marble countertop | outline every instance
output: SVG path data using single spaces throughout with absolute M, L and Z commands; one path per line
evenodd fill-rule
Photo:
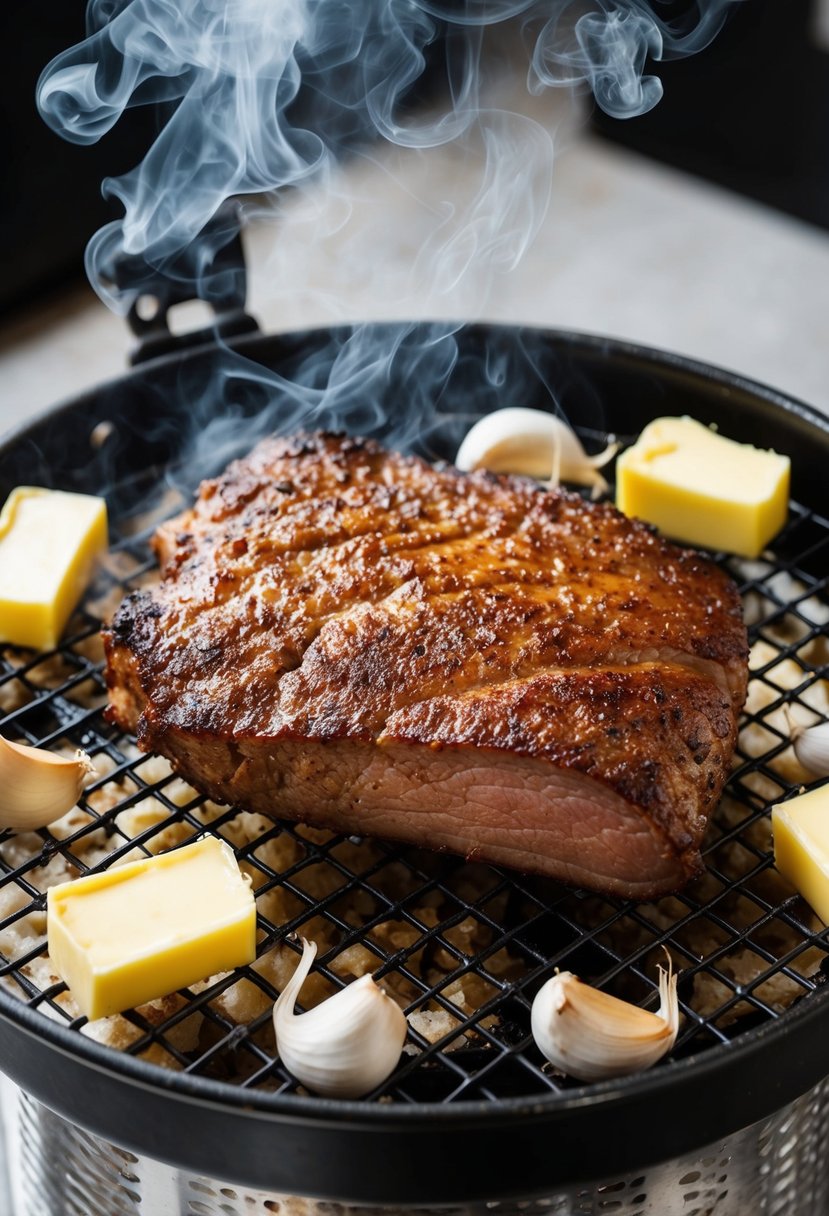
M 246 234 L 251 309 L 265 329 L 275 331 L 346 320 L 436 316 L 527 323 L 603 333 L 691 355 L 765 382 L 829 411 L 829 234 L 603 142 L 581 127 L 560 98 L 529 100 L 529 117 L 556 140 L 556 154 L 551 201 L 533 242 L 516 268 L 483 281 L 478 274 L 462 273 L 448 282 L 445 256 L 458 254 L 446 238 L 439 267 L 424 274 L 418 258 L 453 206 L 462 216 L 480 183 L 473 159 L 450 147 L 414 154 L 391 149 L 353 160 L 343 169 L 338 194 L 315 201 L 313 194 L 284 203 L 278 221 L 253 223 Z M 131 341 L 124 320 L 108 312 L 88 287 L 77 287 L 0 325 L 0 432 L 59 401 L 125 370 Z M 519 196 L 522 205 L 542 211 L 544 182 L 530 178 L 532 190 Z

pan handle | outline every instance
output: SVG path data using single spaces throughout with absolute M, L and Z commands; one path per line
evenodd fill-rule
M 247 276 L 241 233 L 241 208 L 232 200 L 222 207 L 185 252 L 152 265 L 141 256 L 122 255 L 110 271 L 114 286 L 132 300 L 126 319 L 137 342 L 128 360 L 134 366 L 168 353 L 188 351 L 230 337 L 259 331 L 258 323 L 246 310 Z M 214 315 L 210 325 L 182 334 L 174 334 L 170 328 L 168 318 L 171 307 L 199 299 L 208 304 Z

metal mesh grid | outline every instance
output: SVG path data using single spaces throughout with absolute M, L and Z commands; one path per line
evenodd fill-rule
M 672 1059 L 715 1046 L 773 1018 L 823 983 L 829 949 L 823 928 L 775 871 L 770 853 L 769 805 L 796 791 L 804 777 L 792 755 L 782 708 L 797 705 L 805 722 L 821 717 L 829 656 L 827 586 L 829 519 L 795 504 L 770 560 L 747 563 L 721 557 L 741 586 L 753 645 L 751 693 L 730 782 L 710 830 L 705 853 L 707 872 L 679 894 L 644 906 L 575 891 L 544 880 L 401 847 L 261 821 L 209 803 L 107 723 L 98 624 L 123 594 L 155 576 L 148 540 L 154 523 L 114 520 L 115 536 L 103 570 L 71 622 L 60 649 L 47 655 L 0 648 L 0 728 L 7 737 L 58 749 L 84 746 L 101 770 L 74 813 L 55 826 L 24 837 L 0 836 L 0 982 L 19 998 L 61 1022 L 157 1064 L 226 1081 L 249 1091 L 290 1092 L 296 1085 L 275 1057 L 270 1008 L 279 991 L 265 963 L 278 950 L 292 968 L 298 954 L 297 933 L 327 941 L 316 966 L 322 996 L 368 968 L 393 989 L 411 1017 L 408 1049 L 395 1073 L 377 1093 L 404 1104 L 551 1094 L 573 1084 L 546 1067 L 528 1032 L 533 994 L 556 968 L 571 970 L 598 986 L 651 1007 L 656 1003 L 656 967 L 668 950 L 678 971 L 682 1028 Z M 101 1024 L 85 1023 L 45 965 L 45 890 L 50 882 L 181 842 L 207 829 L 230 841 L 256 886 L 260 938 L 257 963 Z M 179 496 L 166 494 L 165 515 L 185 505 Z

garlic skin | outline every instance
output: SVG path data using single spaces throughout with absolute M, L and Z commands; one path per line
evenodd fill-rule
M 46 750 L 12 742 L 0 736 L 0 829 L 10 829 L 20 832 L 43 827 L 55 821 L 74 807 L 88 779 L 96 770 L 86 753 L 78 749 L 72 759 L 55 755 Z
M 790 735 L 793 748 L 798 761 L 804 768 L 817 777 L 829 776 L 829 722 L 822 722 L 807 728 L 795 723 L 789 718 Z
M 318 947 L 302 938 L 303 952 L 293 975 L 275 1004 L 273 1015 L 277 1049 L 282 1062 L 291 1074 L 310 1090 L 322 1096 L 342 1098 L 357 1098 L 369 1093 L 386 1079 L 397 1065 L 407 1033 L 407 1022 L 402 1010 L 375 982 L 370 975 L 362 976 L 306 1013 L 295 1015 L 294 1008 L 300 989 L 311 968 Z
M 556 974 L 541 988 L 532 1005 L 531 1024 L 535 1042 L 547 1060 L 563 1073 L 584 1081 L 596 1081 L 625 1075 L 649 1068 L 673 1047 L 678 1033 L 679 1015 L 675 975 L 659 967 L 660 1006 L 655 1014 L 591 987 L 569 972 Z
M 563 480 L 592 487 L 594 498 L 608 490 L 608 484 L 598 471 L 618 450 L 619 444 L 611 444 L 601 454 L 589 457 L 572 429 L 558 417 L 545 411 L 522 407 L 508 407 L 485 416 L 472 426 L 459 448 L 455 462 L 457 467 L 463 471 L 485 468 L 493 472 L 519 474 L 536 478 L 552 489 Z

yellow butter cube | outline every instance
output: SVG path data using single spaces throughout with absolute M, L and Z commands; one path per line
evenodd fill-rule
M 214 974 L 254 961 L 256 945 L 256 911 L 251 885 L 241 873 L 231 847 L 213 837 L 205 837 L 182 848 L 52 887 L 47 894 L 48 949 L 52 963 L 83 1013 L 91 1019 L 107 1016 L 169 993 Z
M 0 640 L 41 650 L 55 647 L 91 576 L 96 559 L 107 548 L 107 515 L 105 501 L 98 497 L 32 487 L 18 487 L 10 494 L 0 515 Z
M 772 817 L 775 863 L 778 869 L 792 884 L 810 905 L 825 924 L 829 925 L 829 785 L 824 785 L 804 793 L 773 808 Z
M 756 558 L 787 521 L 791 461 L 785 456 L 731 440 L 690 418 L 659 418 L 645 428 L 635 445 L 625 451 L 617 460 L 617 505 L 622 512 L 654 524 L 664 535 L 685 543 Z

